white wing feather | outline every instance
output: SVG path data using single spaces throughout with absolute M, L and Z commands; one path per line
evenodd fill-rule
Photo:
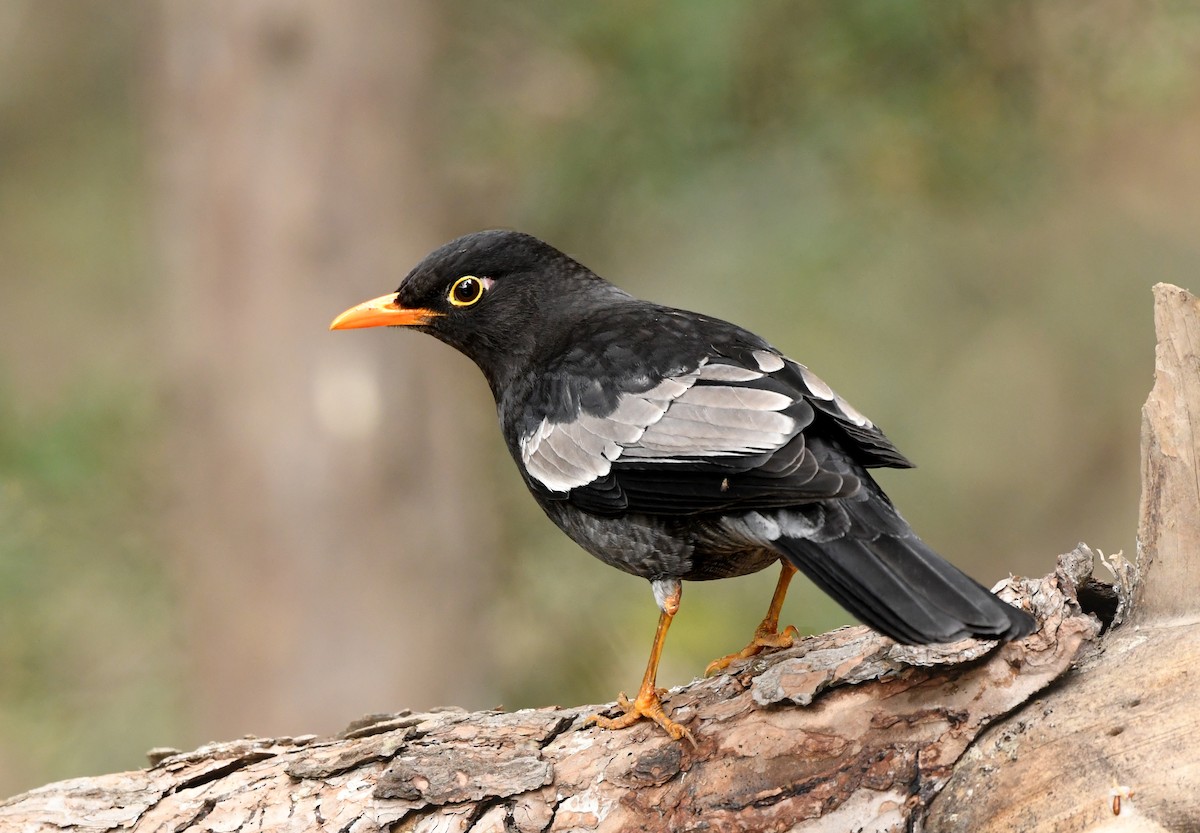
M 528 473 L 550 491 L 563 492 L 585 485 L 608 474 L 614 461 L 623 458 L 651 464 L 673 464 L 705 457 L 758 454 L 782 446 L 795 434 L 796 420 L 781 412 L 794 402 L 789 396 L 763 389 L 714 384 L 696 386 L 697 380 L 733 382 L 755 381 L 766 374 L 732 365 L 704 363 L 695 371 L 666 379 L 647 391 L 620 395 L 616 409 L 604 417 L 583 414 L 571 422 L 553 423 L 545 419 L 519 443 L 522 459 Z M 760 364 L 773 368 L 773 363 L 760 360 Z

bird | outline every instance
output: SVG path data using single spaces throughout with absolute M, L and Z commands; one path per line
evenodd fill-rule
M 681 605 L 682 582 L 736 577 L 780 565 L 779 578 L 766 614 L 746 648 L 712 662 L 710 674 L 768 648 L 789 647 L 799 635 L 793 625 L 779 631 L 780 611 L 793 575 L 800 571 L 860 622 L 901 644 L 948 643 L 968 638 L 1003 641 L 1022 638 L 1036 626 L 1033 616 L 1005 602 L 932 550 L 918 537 L 868 471 L 872 468 L 913 466 L 878 427 L 814 373 L 747 330 L 718 318 L 641 300 L 602 278 L 570 256 L 528 233 L 499 229 L 466 234 L 432 251 L 407 274 L 395 292 L 356 305 L 334 318 L 330 330 L 399 326 L 430 334 L 473 360 L 491 388 L 504 441 L 532 497 L 553 523 L 584 550 L 610 566 L 648 581 L 660 613 L 645 674 L 635 699 L 620 693 L 617 717 L 595 714 L 588 721 L 606 729 L 622 729 L 648 718 L 677 740 L 696 741 L 689 729 L 666 714 L 655 678 L 668 629 Z

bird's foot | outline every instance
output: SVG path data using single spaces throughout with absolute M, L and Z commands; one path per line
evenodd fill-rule
M 799 636 L 798 630 L 793 625 L 789 625 L 781 632 L 776 632 L 773 627 L 769 628 L 759 627 L 751 641 L 745 648 L 738 652 L 716 659 L 706 667 L 705 676 L 712 676 L 723 671 L 735 661 L 749 658 L 758 654 L 765 648 L 786 648 L 791 647 Z
M 660 693 L 665 694 L 664 690 L 649 689 L 641 691 L 635 700 L 630 700 L 624 692 L 619 693 L 617 704 L 624 713 L 616 718 L 609 718 L 599 714 L 593 715 L 586 720 L 585 724 L 593 724 L 605 729 L 624 729 L 644 718 L 650 719 L 661 727 L 675 740 L 685 739 L 695 747 L 697 742 L 687 728 L 669 718 L 664 711 L 660 699 Z

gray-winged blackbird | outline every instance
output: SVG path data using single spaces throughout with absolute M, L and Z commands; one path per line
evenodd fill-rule
M 806 367 L 785 357 L 759 337 L 723 320 L 638 300 L 533 236 L 509 231 L 483 231 L 454 240 L 428 255 L 391 294 L 361 304 L 336 317 L 331 329 L 403 325 L 431 334 L 474 359 L 492 388 L 505 441 L 533 497 L 551 519 L 582 548 L 611 566 L 649 580 L 661 614 L 644 680 L 633 702 L 621 695 L 622 717 L 592 719 L 604 727 L 621 728 L 649 716 L 677 739 L 691 734 L 664 713 L 654 684 L 664 636 L 681 600 L 681 581 L 738 577 L 781 561 L 781 577 L 767 614 L 747 649 L 712 663 L 712 671 L 766 647 L 790 645 L 796 629 L 777 630 L 779 613 L 789 579 L 799 569 L 858 619 L 902 644 L 945 643 L 968 637 L 1007 640 L 1027 635 L 1035 624 L 1031 616 L 1005 603 L 935 553 L 917 537 L 867 471 L 870 467 L 911 465 L 882 432 Z

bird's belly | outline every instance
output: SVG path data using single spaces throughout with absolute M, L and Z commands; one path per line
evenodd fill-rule
M 689 537 L 667 519 L 635 514 L 610 517 L 584 512 L 564 502 L 539 501 L 548 516 L 565 533 L 586 551 L 603 562 L 625 572 L 650 580 L 662 578 L 692 578 L 694 548 Z
M 693 560 L 692 574 L 682 577 L 691 580 L 708 580 L 737 577 L 750 574 L 762 570 L 778 561 L 780 557 L 779 553 L 765 548 L 746 548 L 730 551 L 720 551 L 697 547 Z
M 729 536 L 720 534 L 703 521 L 693 517 L 668 517 L 634 514 L 611 517 L 586 513 L 566 503 L 546 502 L 543 507 L 549 517 L 574 541 L 599 560 L 622 571 L 651 580 L 662 578 L 689 580 L 707 580 L 741 576 L 761 570 L 777 561 L 780 555 L 769 549 L 731 540 Z

